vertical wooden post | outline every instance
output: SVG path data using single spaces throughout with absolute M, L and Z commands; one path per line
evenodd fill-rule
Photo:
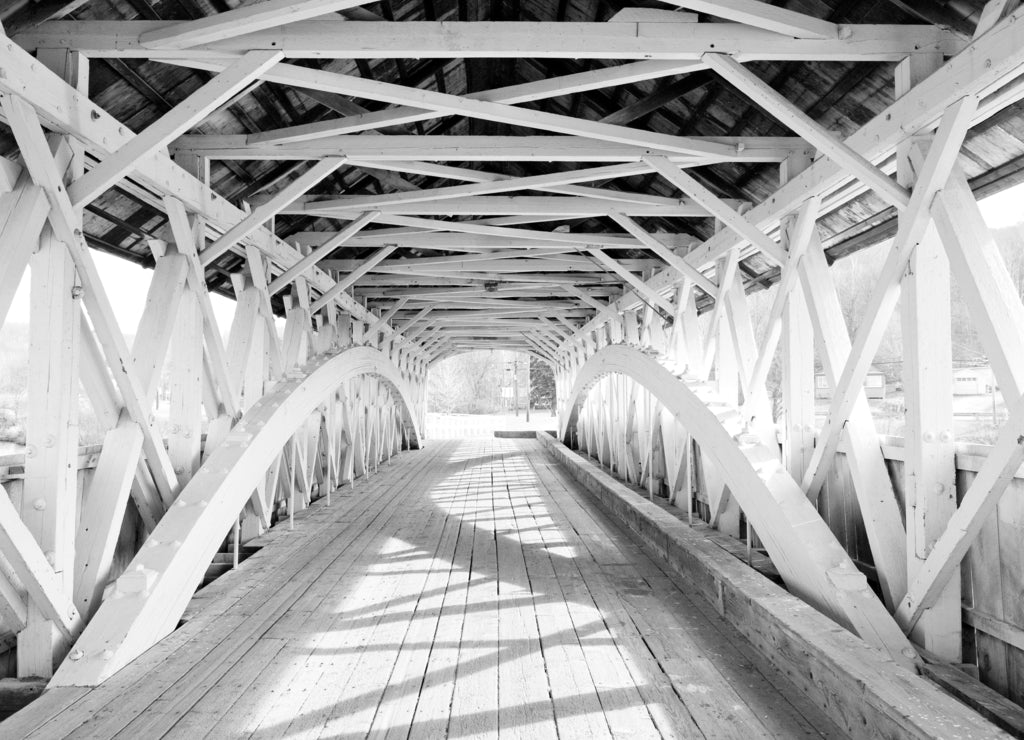
M 952 355 L 949 263 L 933 225 L 914 251 L 902 282 L 900 305 L 904 353 L 903 380 L 906 412 L 904 490 L 906 517 L 908 582 L 913 580 L 956 507 L 952 390 Z M 912 632 L 912 638 L 940 657 L 957 663 L 961 658 L 961 590 L 958 572 L 952 576 L 935 605 L 924 613 Z M 896 96 L 902 96 L 941 65 L 941 56 L 913 54 L 899 64 L 896 73 Z M 913 141 L 902 144 L 897 153 L 897 179 L 903 186 L 912 186 L 915 178 L 910 149 L 917 144 Z
M 737 362 L 729 322 L 723 315 L 714 329 L 716 334 L 714 362 L 716 383 L 719 395 L 729 404 L 738 404 L 739 390 Z M 726 263 L 730 257 L 723 257 L 718 260 L 717 265 L 718 275 L 726 273 Z M 723 283 L 718 286 L 722 292 L 733 289 L 733 287 Z M 721 295 L 719 300 L 725 302 L 727 296 Z
M 815 420 L 814 377 L 814 339 L 813 326 L 801 285 L 795 284 L 783 311 L 781 365 L 783 438 L 782 445 L 784 466 L 797 481 L 802 480 L 813 452 Z M 809 153 L 795 153 L 782 163 L 779 182 L 783 185 L 809 165 L 812 158 Z M 791 227 L 794 217 L 788 217 L 785 227 Z
M 31 258 L 29 369 L 25 475 L 21 515 L 69 594 L 73 591 L 75 522 L 78 505 L 77 482 L 78 417 L 78 372 L 80 337 L 80 288 L 71 254 L 48 226 L 43 229 L 39 249 Z M 18 634 L 17 676 L 51 677 L 55 661 L 60 659 L 67 648 L 54 626 L 30 600 L 28 606 L 26 628 Z M 79 90 L 88 92 L 88 60 L 78 53 L 61 50 L 39 50 L 39 60 Z M 72 155 L 66 181 L 84 174 L 84 151 L 80 143 L 69 137 L 50 137 L 51 148 L 62 145 L 70 147 Z M 81 220 L 81 211 L 76 209 L 76 217 Z
M 168 441 L 168 453 L 178 477 L 183 483 L 191 478 L 200 465 L 201 417 L 203 379 L 203 367 L 202 318 L 197 299 L 193 293 L 187 291 L 182 299 L 173 335 L 170 368 L 170 411 Z
M 309 296 L 307 283 L 304 278 L 298 277 L 292 286 L 291 305 L 286 300 L 286 323 L 284 337 L 284 354 L 286 370 L 303 365 L 307 362 L 310 349 L 309 343 L 310 333 Z

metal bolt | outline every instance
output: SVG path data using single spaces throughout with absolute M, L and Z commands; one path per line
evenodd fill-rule
M 38 511 L 42 511 L 47 508 L 47 504 L 45 500 L 40 498 L 33 501 L 33 508 Z
M 81 649 L 76 649 L 71 652 L 68 657 L 70 661 L 77 661 L 84 657 L 84 653 Z

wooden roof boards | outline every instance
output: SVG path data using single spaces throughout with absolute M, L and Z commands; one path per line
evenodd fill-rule
M 253 4 L 228 1 L 86 0 L 41 13 L 32 3 L 0 11 L 6 30 L 21 44 L 51 43 L 56 35 L 92 56 L 90 98 L 130 129 L 140 132 L 211 79 L 216 70 L 196 68 L 188 58 L 203 59 L 240 48 L 287 39 L 286 55 L 311 56 L 302 50 L 362 37 L 384 45 L 376 56 L 354 49 L 316 59 L 288 58 L 288 64 L 327 70 L 357 80 L 393 84 L 448 96 L 480 95 L 496 89 L 632 64 L 625 39 L 634 31 L 649 40 L 650 53 L 690 48 L 691 40 L 718 32 L 724 39 L 742 38 L 753 58 L 745 67 L 839 138 L 847 137 L 893 102 L 893 60 L 869 43 L 849 59 L 805 58 L 801 43 L 836 49 L 869 24 L 898 47 L 901 37 L 919 39 L 949 53 L 961 48 L 983 5 L 980 0 L 961 3 L 958 11 L 934 2 L 916 4 L 913 14 L 896 2 L 786 2 L 778 7 L 812 17 L 806 39 L 790 39 L 775 52 L 771 34 L 712 16 L 660 2 L 448 0 L 368 3 L 288 26 L 257 27 L 252 35 L 235 38 L 206 37 L 196 49 L 160 42 L 172 22 L 197 21 Z M 593 87 L 516 103 L 519 109 L 624 127 L 660 137 L 792 137 L 794 133 L 713 72 L 697 69 L 684 74 L 656 74 L 607 87 Z M 187 137 L 222 136 L 246 137 L 388 109 L 366 84 L 367 98 L 265 80 L 251 86 L 203 119 Z M 395 162 L 346 161 L 311 191 L 319 197 L 377 196 L 507 177 L 525 177 L 592 166 L 576 162 L 459 159 L 455 150 L 442 161 L 407 167 Z M 92 245 L 149 265 L 148 240 L 163 233 L 165 218 L 155 204 L 121 183 L 89 204 L 84 225 Z M 958 163 L 986 194 L 1019 180 L 1024 130 L 1015 108 L 970 135 Z M 236 205 L 256 207 L 302 175 L 312 163 L 285 159 L 210 158 L 210 181 L 214 191 Z M 894 222 L 891 207 L 870 191 L 825 206 L 819 223 L 830 254 L 838 256 L 889 235 Z M 351 135 L 365 138 L 553 135 L 525 115 L 520 122 L 446 112 Z M 770 197 L 779 184 L 778 163 L 767 161 L 694 161 L 688 171 L 720 198 L 757 205 Z M 482 218 L 499 219 L 501 227 L 626 235 L 610 216 L 583 213 L 511 215 L 492 210 Z M 700 241 L 714 234 L 715 222 L 711 217 L 640 214 L 634 217 L 642 228 Z M 273 229 L 283 240 L 308 231 L 337 232 L 347 221 L 292 206 L 274 217 Z M 580 185 L 666 198 L 684 196 L 660 175 L 649 171 Z M 440 201 L 416 215 L 413 208 L 378 218 L 364 228 L 363 235 L 402 227 L 395 219 L 421 216 L 455 222 L 475 219 L 462 205 L 449 216 Z M 206 267 L 211 288 L 231 294 L 229 275 L 241 262 L 229 251 Z M 777 265 L 757 252 L 743 258 L 742 273 L 753 282 L 766 285 L 777 276 Z M 508 39 L 492 35 L 489 45 L 466 24 L 520 24 Z M 427 247 L 398 247 L 398 259 L 450 253 Z M 366 258 L 373 249 L 345 244 L 333 256 L 339 259 Z M 461 38 L 465 28 L 463 56 L 453 47 L 447 56 L 429 51 Z M 585 37 L 594 39 L 595 54 L 567 55 Z M 387 23 L 415 23 L 415 33 L 389 34 Z M 531 37 L 564 39 L 549 49 L 535 48 Z M 523 190 L 513 195 L 534 198 L 558 196 L 549 190 Z M 105 34 L 122 29 L 120 40 L 104 52 Z M 654 256 L 637 244 L 628 251 L 611 256 Z M 834 40 L 819 31 L 830 26 L 846 29 Z M 561 36 L 547 36 L 552 23 L 567 23 Z M 315 36 L 329 23 L 343 35 Z M 13 140 L 5 136 L 0 151 L 14 152 Z M 421 57 L 403 51 L 398 40 L 403 38 Z M 159 53 L 179 57 L 175 63 L 160 61 Z M 513 53 L 508 44 L 522 44 L 522 54 Z M 402 313 L 418 310 L 411 302 Z

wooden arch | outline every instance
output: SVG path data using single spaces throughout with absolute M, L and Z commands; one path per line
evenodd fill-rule
M 399 402 L 410 447 L 419 448 L 421 437 L 410 390 L 400 371 L 383 352 L 366 346 L 355 346 L 324 356 L 289 374 L 246 413 L 188 483 L 114 587 L 52 679 L 50 686 L 96 686 L 175 629 L 219 544 L 278 453 L 294 433 L 345 381 L 368 374 L 383 380 Z
M 610 345 L 599 350 L 580 368 L 568 397 L 560 427 L 560 438 L 568 443 L 590 389 L 608 374 L 625 375 L 648 390 L 681 422 L 716 466 L 732 494 L 759 535 L 791 592 L 853 631 L 870 644 L 883 649 L 895 660 L 908 665 L 917 654 L 836 538 L 780 461 L 778 451 L 762 443 L 755 435 L 729 429 L 718 417 L 738 419 L 739 414 L 713 410 L 693 389 L 697 382 L 675 376 L 652 356 L 627 345 Z M 716 409 L 726 405 L 715 400 Z

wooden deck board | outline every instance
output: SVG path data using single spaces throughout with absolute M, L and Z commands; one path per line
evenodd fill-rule
M 13 719 L 37 737 L 260 738 L 515 737 L 519 738 L 692 737 L 838 737 L 838 730 L 772 671 L 727 623 L 592 504 L 533 440 L 482 439 L 433 443 L 423 451 L 400 455 L 353 491 L 348 489 L 297 517 L 295 531 L 272 531 L 263 548 L 198 599 L 186 624 L 98 689 L 45 697 Z

